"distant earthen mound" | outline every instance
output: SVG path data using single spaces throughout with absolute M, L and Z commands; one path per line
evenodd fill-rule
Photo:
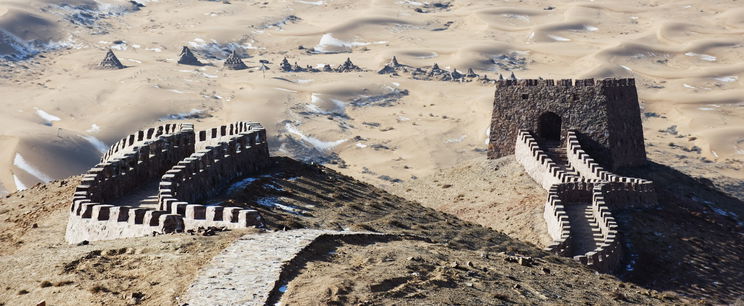
M 97 67 L 100 69 L 122 69 L 126 67 L 119 61 L 119 60 L 113 52 L 113 51 L 109 49 L 104 59 L 99 63 Z
M 224 66 L 226 69 L 235 70 L 241 70 L 249 68 L 244 64 L 244 63 L 235 50 L 225 59 Z
M 196 57 L 191 51 L 188 47 L 184 46 L 179 56 L 178 64 L 188 65 L 201 66 L 203 65 Z

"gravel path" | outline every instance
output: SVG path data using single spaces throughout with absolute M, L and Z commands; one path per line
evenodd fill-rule
M 319 237 L 325 235 L 353 235 L 362 233 L 304 229 L 300 230 L 282 231 L 260 234 L 249 234 L 242 237 L 219 254 L 200 272 L 196 280 L 188 289 L 184 300 L 191 306 L 208 305 L 264 305 L 271 292 L 279 279 L 285 264 L 291 260 L 302 250 Z

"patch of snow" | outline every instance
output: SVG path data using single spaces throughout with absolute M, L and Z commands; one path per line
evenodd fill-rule
M 142 63 L 143 62 L 135 59 L 126 59 L 132 62 L 138 63 Z
M 367 145 L 360 143 L 356 143 L 356 147 L 361 148 L 366 148 L 367 146 Z
M 697 57 L 702 60 L 712 62 L 717 60 L 718 59 L 714 56 L 705 54 L 700 54 L 692 52 L 688 52 L 684 54 L 684 55 L 692 57 Z
M 630 67 L 623 65 L 619 65 L 620 67 L 626 70 L 631 72 L 633 71 Z
M 109 148 L 105 143 L 93 136 L 85 135 L 87 136 L 80 136 L 84 139 L 90 143 L 98 152 L 102 154 L 107 152 Z
M 318 5 L 316 6 L 324 5 L 325 3 L 325 1 L 312 1 L 296 0 L 295 2 L 304 4 L 313 5 Z
M 451 138 L 446 140 L 445 143 L 458 143 L 463 141 L 466 137 L 466 135 L 462 135 L 462 136 L 455 138 Z
M 100 127 L 96 124 L 91 124 L 91 127 L 85 131 L 88 133 L 96 133 L 100 131 Z
M 722 76 L 724 77 L 719 77 L 713 78 L 716 80 L 723 82 L 734 82 L 739 78 L 736 76 Z
M 0 50 L 0 59 L 3 59 L 11 61 L 20 61 L 29 59 L 41 53 L 46 52 L 64 49 L 79 49 L 83 47 L 83 45 L 79 43 L 70 35 L 66 40 L 54 41 L 24 40 L 4 29 L 0 29 L 0 42 L 8 47 L 7 49 Z
M 13 175 L 14 182 L 16 187 L 16 190 L 19 191 L 27 189 L 28 187 L 24 184 L 22 182 L 16 175 Z
M 685 83 L 684 85 L 683 83 L 683 87 L 691 89 L 696 89 L 696 87 L 690 85 Z
M 196 109 L 194 108 L 188 112 L 182 113 L 171 114 L 164 117 L 160 118 L 160 120 L 180 120 L 184 119 L 201 118 L 207 114 L 204 110 Z
M 594 32 L 594 31 L 598 31 L 599 29 L 599 28 L 594 26 L 588 25 L 584 25 L 584 29 L 587 31 Z
M 322 141 L 318 139 L 313 137 L 309 137 L 305 135 L 298 129 L 290 123 L 286 123 L 285 128 L 288 132 L 297 136 L 303 141 L 311 145 L 321 151 L 327 151 L 347 141 L 347 139 L 342 139 L 334 141 Z
M 366 46 L 372 44 L 384 44 L 388 41 L 368 42 L 350 42 L 341 40 L 333 37 L 331 33 L 325 33 L 321 38 L 317 46 L 314 47 L 314 51 L 318 53 L 334 53 L 351 52 L 352 47 L 361 46 Z
M 299 79 L 295 81 L 296 83 L 300 84 L 304 84 L 309 83 L 313 81 L 312 79 L 306 79 L 308 80 L 303 79 Z
M 548 34 L 547 36 L 552 39 L 556 41 L 567 42 L 567 41 L 571 41 L 571 39 L 560 36 L 555 35 L 551 34 Z
M 45 183 L 53 180 L 53 179 L 31 165 L 18 153 L 16 153 L 13 164 L 15 166 L 30 174 Z
M 58 121 L 62 120 L 58 117 L 50 114 L 38 108 L 39 107 L 33 107 L 36 111 L 37 115 L 45 121 L 45 125 L 52 126 L 54 121 Z

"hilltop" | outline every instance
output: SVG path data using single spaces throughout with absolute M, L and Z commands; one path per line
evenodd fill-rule
M 622 282 L 609 275 L 597 274 L 569 259 L 550 255 L 534 245 L 513 239 L 504 234 L 409 201 L 321 166 L 304 164 L 287 158 L 273 158 L 273 166 L 264 175 L 218 200 L 261 209 L 270 230 L 289 230 L 297 228 L 346 229 L 398 234 L 398 238 L 383 242 L 372 239 L 350 240 L 339 239 L 313 245 L 290 270 L 286 293 L 281 298 L 282 302 L 324 301 L 328 303 L 375 303 L 386 302 L 414 303 L 425 301 L 436 303 L 501 301 L 505 303 L 537 303 L 548 300 L 569 303 L 616 303 L 631 302 L 649 304 L 682 301 L 676 294 L 658 292 Z M 68 245 L 63 240 L 69 196 L 79 178 L 69 178 L 15 193 L 0 201 L 3 214 L 0 268 L 10 272 L 1 281 L 0 304 L 28 304 L 44 300 L 50 304 L 85 303 L 114 305 L 140 302 L 145 305 L 174 304 L 195 277 L 198 270 L 225 247 L 250 230 L 219 232 L 213 236 L 180 234 L 96 242 L 85 245 Z M 320 275 L 326 279 L 322 282 L 313 281 Z

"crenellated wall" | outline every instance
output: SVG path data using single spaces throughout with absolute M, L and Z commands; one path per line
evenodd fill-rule
M 190 124 L 166 124 L 163 125 L 136 132 L 125 137 L 113 144 L 106 153 L 104 153 L 101 159 L 101 163 L 107 161 L 111 156 L 130 148 L 143 141 L 153 141 L 162 135 L 173 134 L 177 133 L 181 129 L 181 125 L 194 126 Z
M 527 173 L 546 190 L 550 190 L 552 185 L 564 182 L 578 181 L 581 178 L 570 175 L 563 170 L 559 168 L 557 164 L 541 149 L 531 132 L 524 130 L 519 131 L 514 149 L 514 153 L 517 160 L 524 168 Z
M 622 245 L 619 240 L 619 233 L 617 224 L 612 216 L 611 209 L 654 206 L 658 204 L 653 182 L 647 180 L 620 176 L 606 170 L 602 167 L 582 148 L 575 131 L 569 131 L 566 136 L 566 156 L 568 167 L 578 172 L 578 176 L 566 172 L 545 152 L 541 148 L 537 139 L 528 130 L 520 130 L 515 145 L 515 157 L 529 175 L 539 184 L 549 191 L 543 216 L 546 222 L 549 234 L 553 241 L 545 250 L 564 256 L 570 256 L 577 251 L 572 249 L 572 244 L 576 238 L 572 236 L 572 220 L 566 211 L 568 205 L 588 203 L 591 210 L 591 218 L 597 222 L 593 225 L 599 230 L 599 236 L 594 238 L 596 249 L 572 257 L 576 260 L 602 272 L 612 272 L 619 264 L 623 255 Z
M 183 230 L 183 223 L 180 217 L 165 212 L 127 206 L 116 206 L 107 204 L 139 188 L 142 183 L 158 179 L 164 172 L 186 156 L 193 154 L 195 138 L 192 125 L 169 125 L 139 132 L 116 144 L 118 150 L 110 150 L 111 154 L 85 174 L 80 184 L 76 187 L 65 239 L 72 244 L 85 240 L 91 241 L 118 238 L 144 236 L 155 233 L 167 233 Z M 130 146 L 129 138 L 133 141 Z
M 270 165 L 265 129 L 258 123 L 240 122 L 207 131 L 200 131 L 198 138 L 200 142 L 219 141 L 216 146 L 209 146 L 183 160 L 163 175 L 159 189 L 159 199 L 160 209 L 183 216 L 187 229 L 195 227 L 209 225 L 234 228 L 263 225 L 257 211 L 233 207 L 207 206 L 195 203 L 217 195 L 225 187 L 236 179 L 254 173 Z
M 223 226 L 232 228 L 261 226 L 261 218 L 257 211 L 232 207 L 210 206 L 183 203 L 172 198 L 173 194 L 159 191 L 160 210 L 109 204 L 116 200 L 140 189 L 146 182 L 161 181 L 159 186 L 174 185 L 175 194 L 182 196 L 193 202 L 215 195 L 234 179 L 254 172 L 268 165 L 269 159 L 265 130 L 258 123 L 238 122 L 211 130 L 216 132 L 201 131 L 199 145 L 192 124 L 170 124 L 137 132 L 114 144 L 99 164 L 88 171 L 74 193 L 66 236 L 66 240 L 70 243 L 141 236 L 177 232 L 201 226 Z M 197 147 L 207 148 L 197 153 L 193 152 Z M 173 181 L 174 176 L 180 181 Z

